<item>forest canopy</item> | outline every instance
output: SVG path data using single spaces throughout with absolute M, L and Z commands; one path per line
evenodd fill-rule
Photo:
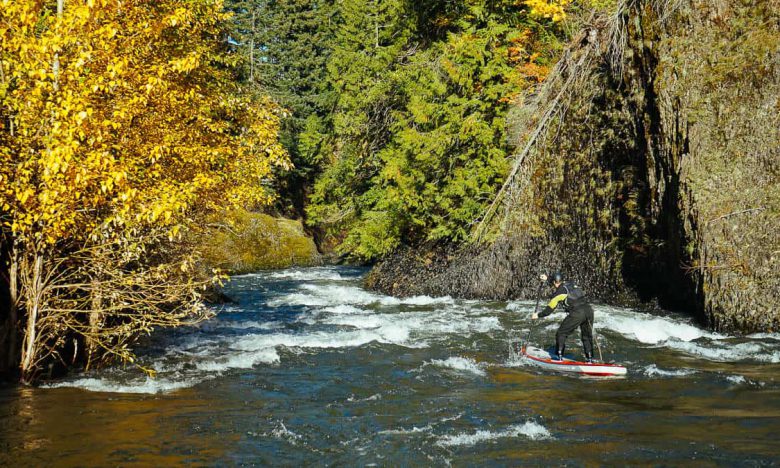
M 583 2 L 580 6 L 568 0 L 476 0 L 415 2 L 406 0 L 351 0 L 310 2 L 301 0 L 250 0 L 231 3 L 238 19 L 235 34 L 248 60 L 246 74 L 259 83 L 292 112 L 284 122 L 282 140 L 297 168 L 295 180 L 287 179 L 288 206 L 294 207 L 322 236 L 325 247 L 362 261 L 379 259 L 402 244 L 414 245 L 427 242 L 466 240 L 505 177 L 513 146 L 508 134 L 507 115 L 510 107 L 546 78 L 568 34 L 566 25 L 567 11 L 609 7 L 607 2 Z

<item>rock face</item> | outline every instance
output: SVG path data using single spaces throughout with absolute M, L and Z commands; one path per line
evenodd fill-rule
M 780 122 L 780 0 L 636 0 L 623 3 L 616 17 L 594 21 L 575 39 L 543 91 L 516 111 L 522 153 L 490 220 L 488 240 L 466 247 L 427 247 L 401 250 L 377 266 L 369 277 L 369 286 L 397 295 L 438 294 L 500 299 L 535 296 L 538 272 L 559 269 L 580 282 L 595 298 L 612 303 L 643 301 L 689 312 L 715 330 L 772 331 L 780 328 Z
M 306 235 L 300 221 L 273 217 L 265 214 L 248 212 L 243 210 L 235 210 L 223 214 L 213 221 L 196 242 L 203 254 L 205 264 L 203 268 L 209 271 L 213 268 L 218 268 L 233 274 L 240 274 L 267 269 L 317 265 L 322 261 L 312 238 Z

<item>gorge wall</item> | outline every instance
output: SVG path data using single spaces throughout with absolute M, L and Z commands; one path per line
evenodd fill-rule
M 597 300 L 621 304 L 642 303 L 689 312 L 712 329 L 732 331 L 776 331 L 780 326 L 780 233 L 780 0 L 635 0 L 624 2 L 611 18 L 593 18 L 575 38 L 542 90 L 514 109 L 519 142 L 516 165 L 475 243 L 465 246 L 428 245 L 402 248 L 376 266 L 367 280 L 370 287 L 396 295 L 435 294 L 502 299 L 536 296 L 538 272 L 556 269 L 577 280 Z

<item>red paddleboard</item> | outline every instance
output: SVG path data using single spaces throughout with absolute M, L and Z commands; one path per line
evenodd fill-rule
M 627 369 L 623 366 L 614 364 L 600 363 L 591 363 L 576 361 L 564 357 L 562 361 L 553 360 L 551 355 L 547 351 L 530 346 L 523 346 L 521 354 L 538 366 L 552 370 L 592 376 L 621 376 L 627 374 Z

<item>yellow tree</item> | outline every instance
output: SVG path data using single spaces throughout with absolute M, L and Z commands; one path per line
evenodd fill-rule
M 181 233 L 210 211 L 227 204 L 267 204 L 271 198 L 261 185 L 275 166 L 290 164 L 277 142 L 277 109 L 271 102 L 242 93 L 233 82 L 234 58 L 224 43 L 223 25 L 228 19 L 219 0 L 191 0 L 133 1 L 101 0 L 71 1 L 57 13 L 54 2 L 0 0 L 0 188 L 3 228 L 8 246 L 12 294 L 18 297 L 19 315 L 12 318 L 23 327 L 20 366 L 23 378 L 31 381 L 43 360 L 83 343 L 92 354 L 133 359 L 127 345 L 138 332 L 204 316 L 197 291 L 205 282 L 192 279 L 192 265 L 198 254 L 181 247 Z
M 523 0 L 525 4 L 529 7 L 531 15 L 538 18 L 546 18 L 550 19 L 554 22 L 560 22 L 566 18 L 566 13 L 565 9 L 573 0 Z

